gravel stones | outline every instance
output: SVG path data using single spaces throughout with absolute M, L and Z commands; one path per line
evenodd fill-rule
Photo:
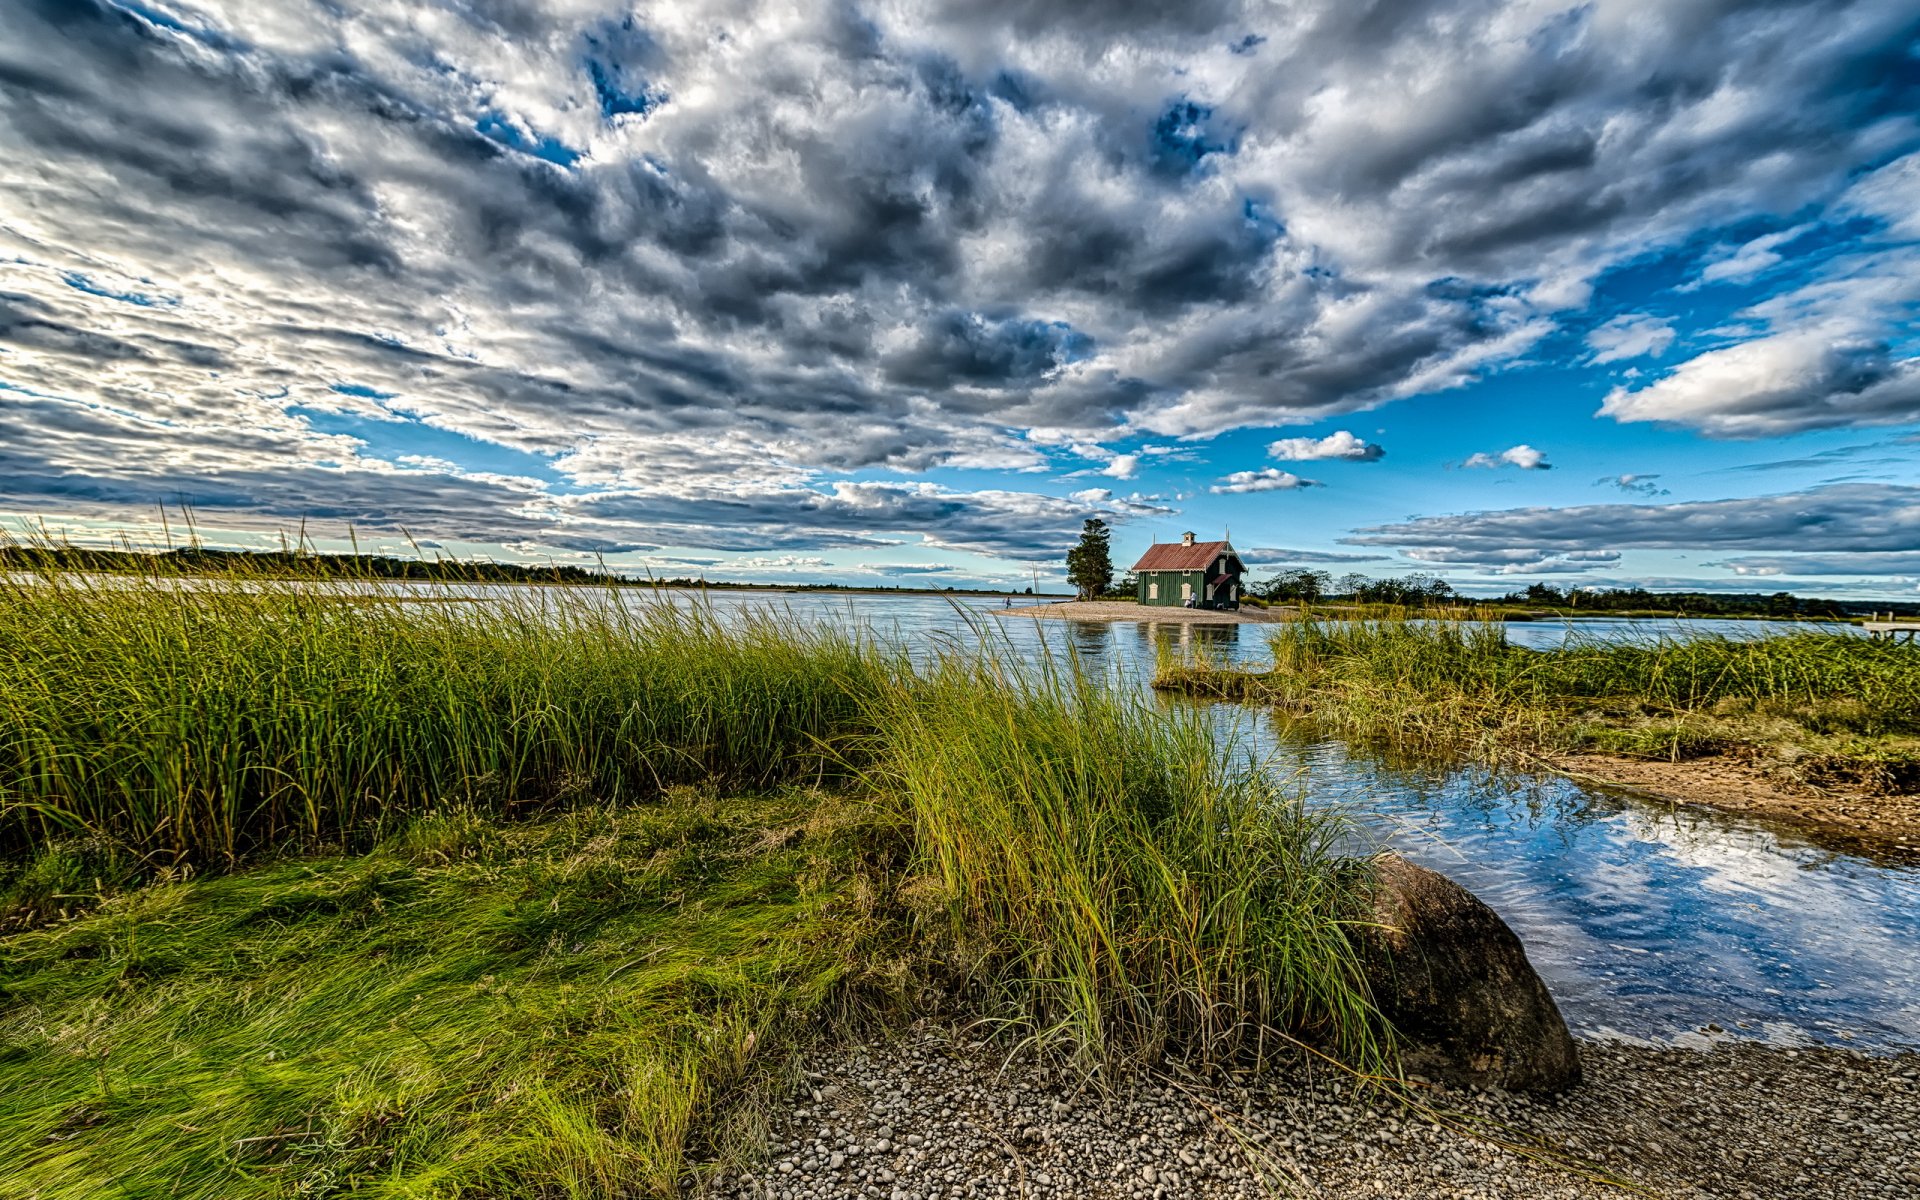
M 1587 1081 L 1564 1095 L 1530 1098 L 1496 1089 L 1427 1088 L 1424 1110 L 1360 1091 L 1343 1075 L 1304 1060 L 1254 1076 L 1218 1072 L 1204 1080 L 1172 1066 L 1140 1074 L 1103 1093 L 1069 1070 L 1021 1061 L 924 1025 L 900 1040 L 817 1056 L 808 1066 L 838 1089 L 831 1102 L 813 1104 L 805 1087 L 790 1108 L 774 1112 L 765 1166 L 714 1180 L 711 1194 L 744 1200 L 890 1197 L 899 1200 L 1172 1200 L 1239 1200 L 1279 1193 L 1331 1197 L 1592 1198 L 1622 1194 L 1594 1177 L 1635 1182 L 1673 1200 L 1913 1197 L 1920 1192 L 1920 1056 L 1872 1057 L 1846 1050 L 1784 1052 L 1749 1043 L 1722 1043 L 1705 1050 L 1649 1049 L 1610 1043 L 1579 1043 Z M 862 1154 L 851 1150 L 885 1141 L 889 1149 Z

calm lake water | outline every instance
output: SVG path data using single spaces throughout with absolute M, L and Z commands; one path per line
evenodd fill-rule
M 1317 802 L 1344 804 L 1360 816 L 1368 836 L 1458 880 L 1496 909 L 1516 930 L 1576 1032 L 1589 1036 L 1683 1045 L 1718 1036 L 1750 1037 L 1782 1044 L 1836 1043 L 1871 1049 L 1920 1046 L 1920 864 L 1878 862 L 1821 847 L 1784 827 L 1548 778 L 1492 778 L 1478 770 L 1392 767 L 1334 742 L 1289 742 L 1253 708 L 1215 704 L 1207 711 L 1233 731 L 1235 753 L 1255 755 Z M 719 592 L 710 601 L 722 613 L 784 609 L 794 620 L 857 624 L 913 647 L 975 642 L 982 628 L 1024 655 L 1074 651 L 1127 686 L 1145 687 L 1162 644 L 1237 664 L 1267 661 L 1266 627 L 1038 620 L 1001 614 L 999 600 Z M 1744 637 L 1824 627 L 1764 622 L 1581 620 L 1578 635 L 1622 640 L 1707 633 Z M 1566 622 L 1509 624 L 1509 639 L 1533 647 L 1553 646 L 1569 636 Z M 650 603 L 649 592 L 619 593 L 625 603 Z M 475 587 L 476 600 L 499 593 Z

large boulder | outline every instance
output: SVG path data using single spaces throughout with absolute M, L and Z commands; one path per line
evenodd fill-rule
M 1388 854 L 1378 860 L 1370 926 L 1362 929 L 1359 940 L 1376 1002 L 1402 1036 L 1401 1061 L 1406 1072 L 1455 1083 L 1533 1092 L 1559 1091 L 1579 1083 L 1581 1071 L 1576 1046 L 1552 997 L 1531 965 L 1517 936 L 1492 909 L 1448 877 Z

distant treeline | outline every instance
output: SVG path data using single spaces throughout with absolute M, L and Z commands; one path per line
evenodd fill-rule
M 196 547 L 157 552 L 98 549 L 67 546 L 0 546 L 0 567 L 16 570 L 69 570 L 99 572 L 145 572 L 159 569 L 186 574 L 253 574 L 334 579 L 382 579 L 445 582 L 525 582 L 587 584 L 632 584 L 634 580 L 607 572 L 560 564 L 530 566 L 481 560 L 438 559 L 429 561 L 368 554 L 323 554 L 288 551 L 238 551 Z
M 1843 600 L 1797 596 L 1790 592 L 1756 593 L 1657 592 L 1638 587 L 1586 589 L 1558 587 L 1540 582 L 1493 599 L 1461 596 L 1445 578 L 1418 572 L 1395 578 L 1376 579 L 1354 573 L 1336 578 L 1327 572 L 1294 568 L 1251 586 L 1250 593 L 1271 602 L 1340 602 L 1399 605 L 1411 607 L 1456 606 L 1566 610 L 1570 612 L 1652 612 L 1720 616 L 1842 617 L 1881 612 L 1920 617 L 1920 603 L 1879 600 Z
M 686 577 L 640 577 L 566 564 L 525 565 L 484 560 L 446 558 L 426 560 L 379 555 L 272 551 L 242 551 L 194 547 L 158 552 L 86 548 L 69 546 L 0 545 L 0 570 L 65 570 L 112 573 L 164 571 L 190 575 L 242 575 L 349 580 L 363 579 L 455 583 L 530 583 L 607 586 L 732 589 L 773 587 L 795 591 L 958 592 L 953 586 L 849 585 L 830 583 L 761 583 L 718 581 Z M 998 596 L 1009 589 L 985 589 Z

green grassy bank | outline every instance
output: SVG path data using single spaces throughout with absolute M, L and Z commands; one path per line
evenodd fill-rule
M 1278 627 L 1269 639 L 1274 665 L 1265 672 L 1230 671 L 1206 664 L 1163 662 L 1157 683 L 1166 689 L 1268 702 L 1342 737 L 1420 752 L 1475 755 L 1487 759 L 1538 752 L 1586 751 L 1677 760 L 1717 754 L 1735 754 L 1782 778 L 1818 785 L 1845 784 L 1876 792 L 1920 789 L 1920 651 L 1843 635 L 1808 633 L 1747 640 L 1708 635 L 1613 644 L 1575 634 L 1560 649 L 1534 650 L 1507 644 L 1500 623 L 1463 620 L 1298 621 Z
M 1253 1058 L 1299 1036 L 1366 1067 L 1387 1056 L 1346 932 L 1368 873 L 1332 849 L 1337 827 L 1228 761 L 1206 723 L 1103 690 L 1073 670 L 1022 667 L 986 651 L 956 651 L 916 665 L 862 638 L 588 593 L 532 592 L 487 605 L 368 603 L 352 589 L 234 579 L 226 586 L 48 576 L 0 584 L 0 1011 L 0 1194 L 34 1196 L 671 1196 L 753 1142 L 760 1099 L 803 1046 L 940 1005 L 1097 1066 L 1159 1053 Z

